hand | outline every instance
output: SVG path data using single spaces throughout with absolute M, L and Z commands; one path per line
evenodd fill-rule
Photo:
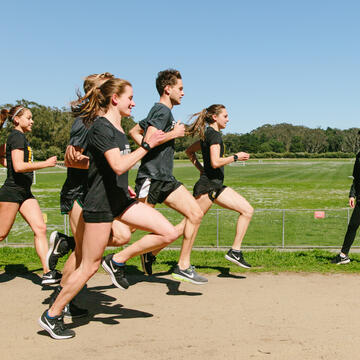
M 356 207 L 355 206 L 355 198 L 354 197 L 350 197 L 349 200 L 349 206 L 352 208 Z
M 56 164 L 57 160 L 57 156 L 53 156 L 53 157 L 48 158 L 46 161 L 48 167 L 54 167 Z
M 176 136 L 176 138 L 180 137 L 184 137 L 185 135 L 185 125 L 180 122 L 180 119 L 175 125 L 173 129 L 174 132 Z
M 165 133 L 161 130 L 155 130 L 157 131 L 153 132 L 151 136 L 148 136 L 148 134 L 145 135 L 144 140 L 145 142 L 149 144 L 151 148 L 153 148 L 160 144 L 164 141 L 165 137 Z
M 136 194 L 134 190 L 129 186 L 128 187 L 128 192 L 130 196 L 130 198 L 136 198 Z
M 239 152 L 236 154 L 238 157 L 238 161 L 245 161 L 249 159 L 250 157 L 251 156 L 247 153 L 243 152 Z

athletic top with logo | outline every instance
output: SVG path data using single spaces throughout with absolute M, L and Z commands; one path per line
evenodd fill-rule
M 137 175 L 137 179 L 148 178 L 164 181 L 174 181 L 173 170 L 174 148 L 174 140 L 171 140 L 150 150 L 142 160 Z M 174 128 L 175 122 L 170 108 L 161 103 L 155 103 L 148 115 L 145 119 L 139 122 L 139 126 L 143 129 L 145 135 L 149 125 L 165 132 L 169 132 Z
M 107 151 L 115 148 L 119 148 L 122 155 L 130 153 L 130 147 L 126 135 L 114 127 L 112 123 L 104 117 L 97 117 L 88 132 L 88 138 L 87 154 L 90 158 L 90 162 L 88 176 L 88 192 L 86 196 L 83 210 L 89 212 L 104 212 L 111 213 L 115 216 L 119 215 L 129 202 L 130 198 L 128 190 L 128 171 L 120 175 L 116 175 L 103 154 Z
M 83 196 L 87 190 L 87 181 L 88 169 L 78 169 L 69 167 L 67 170 L 67 177 L 61 191 L 61 197 L 69 199 L 76 199 Z M 87 139 L 88 129 L 83 123 L 82 118 L 76 118 L 72 126 L 70 133 L 70 138 L 69 145 L 79 147 L 85 150 L 87 147 Z
M 205 139 L 200 141 L 201 145 L 201 148 L 203 156 L 204 170 L 204 175 L 210 180 L 217 183 L 222 184 L 224 179 L 224 166 L 215 169 L 211 166 L 210 153 L 210 145 L 220 144 L 220 157 L 222 157 L 224 153 L 224 146 L 221 133 L 213 129 L 209 125 L 205 131 Z
M 353 173 L 353 182 L 350 190 L 349 197 L 353 197 L 357 199 L 360 199 L 360 152 L 358 152 L 356 156 L 356 159 L 354 164 Z
M 25 136 L 21 131 L 14 129 L 9 135 L 7 139 L 6 146 L 7 175 L 7 178 L 4 184 L 5 185 L 18 188 L 22 190 L 23 189 L 29 190 L 32 184 L 33 180 L 33 172 L 25 172 L 19 173 L 15 172 L 13 165 L 11 154 L 12 150 L 19 149 L 24 150 L 24 162 L 31 163 L 32 161 L 32 150 Z

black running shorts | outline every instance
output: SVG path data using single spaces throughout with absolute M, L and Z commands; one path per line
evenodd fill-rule
M 0 192 L 0 202 L 10 202 L 22 204 L 25 201 L 29 199 L 35 198 L 31 192 L 31 188 L 25 189 L 21 188 L 17 188 L 6 185 L 5 185 L 1 187 Z
M 68 198 L 60 196 L 60 205 L 61 213 L 62 215 L 69 214 L 69 213 L 72 209 L 75 202 L 76 201 L 82 209 L 83 207 L 83 196 L 74 199 L 72 198 Z
M 147 202 L 151 204 L 155 204 L 164 202 L 170 194 L 182 185 L 182 183 L 176 180 L 174 181 L 166 181 L 156 180 L 148 178 L 142 178 L 136 180 L 135 192 L 136 192 L 138 198 L 147 198 Z
M 125 205 L 121 208 L 120 208 L 113 212 L 107 212 L 109 211 L 103 212 L 95 212 L 83 210 L 83 217 L 85 222 L 88 223 L 103 223 L 113 222 L 114 219 L 120 216 L 128 209 L 133 205 L 137 203 L 137 200 L 133 199 L 128 199 Z
M 193 196 L 196 198 L 201 195 L 204 194 L 208 194 L 210 200 L 213 201 L 223 192 L 226 187 L 226 186 L 221 183 L 211 181 L 211 180 L 204 176 L 201 176 L 197 183 L 195 185 L 193 191 Z

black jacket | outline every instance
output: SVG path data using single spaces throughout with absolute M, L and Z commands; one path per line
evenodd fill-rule
M 360 200 L 360 151 L 356 156 L 356 158 L 353 170 L 353 182 L 350 189 L 349 196 L 349 197 L 353 197 L 357 199 L 358 200 Z

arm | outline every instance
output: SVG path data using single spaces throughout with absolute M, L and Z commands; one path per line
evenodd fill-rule
M 85 150 L 81 148 L 76 146 L 70 145 L 68 145 L 65 152 L 64 161 L 66 167 L 69 167 L 81 169 L 88 169 L 89 167 L 89 158 L 81 153 Z
M 186 149 L 186 154 L 192 163 L 200 172 L 202 174 L 204 171 L 203 165 L 200 163 L 196 155 L 196 152 L 201 150 L 201 145 L 200 140 L 198 140 Z
M 224 158 L 220 156 L 220 144 L 214 144 L 210 146 L 210 156 L 211 166 L 214 168 L 218 168 L 231 163 L 234 162 L 234 156 L 232 155 Z M 244 152 L 239 152 L 235 154 L 238 156 L 238 160 L 241 161 L 245 161 L 249 159 L 250 155 Z
M 109 164 L 112 169 L 117 175 L 121 175 L 130 169 L 149 152 L 142 147 L 140 147 L 133 152 L 125 155 L 121 155 L 119 148 L 113 148 L 109 150 L 105 151 L 104 155 Z M 146 142 L 150 145 L 150 149 L 158 145 L 163 142 L 164 134 L 161 130 L 158 130 L 151 135 L 153 136 L 148 136 L 148 133 L 145 137 Z
M 138 146 L 142 146 L 141 145 L 143 138 L 144 131 L 143 130 L 139 125 L 140 124 L 136 124 L 129 132 L 129 134 L 131 137 L 135 142 Z
M 32 171 L 49 167 L 53 167 L 56 165 L 57 157 L 55 156 L 48 158 L 47 160 L 33 163 L 29 162 L 24 162 L 24 150 L 22 149 L 15 149 L 11 151 L 11 156 L 14 169 L 16 173 L 28 172 Z
M 350 189 L 349 196 L 349 206 L 352 208 L 356 207 L 355 206 L 356 191 L 355 190 L 354 182 L 353 182 Z
M 1 144 L 0 147 L 0 164 L 5 167 L 7 166 L 6 159 L 6 144 Z
M 185 125 L 180 123 L 180 121 L 178 121 L 175 125 L 173 129 L 171 131 L 164 133 L 164 140 L 159 144 L 157 145 L 160 145 L 174 139 L 179 137 L 183 137 L 185 134 Z M 138 145 L 141 146 L 144 136 L 144 130 L 137 124 L 130 130 L 129 134 Z M 149 126 L 147 129 L 146 134 L 148 136 L 150 136 L 159 130 L 157 128 L 153 126 Z

